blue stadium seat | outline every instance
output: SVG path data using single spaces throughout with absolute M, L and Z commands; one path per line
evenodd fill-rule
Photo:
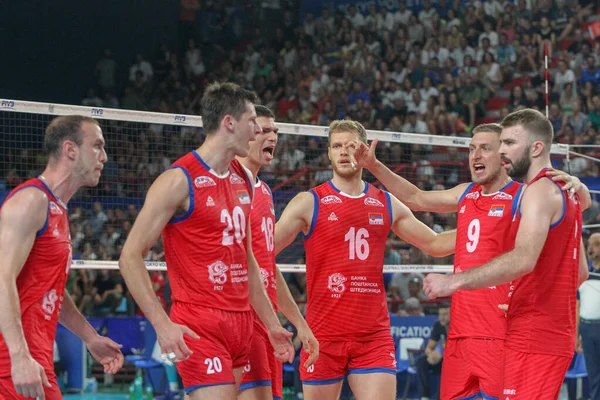
M 572 368 L 569 369 L 566 374 L 565 379 L 574 379 L 585 378 L 588 376 L 585 363 L 585 359 L 583 354 L 576 354 L 575 359 L 572 365 Z
M 416 376 L 414 353 L 421 352 L 424 344 L 424 338 L 399 338 L 396 349 L 396 373 L 407 373 L 403 394 L 403 400 L 407 398 L 410 388 L 413 376 Z

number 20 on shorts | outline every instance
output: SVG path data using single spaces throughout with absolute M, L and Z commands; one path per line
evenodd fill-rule
M 213 374 L 222 372 L 222 365 L 221 361 L 219 357 L 215 357 L 213 358 L 206 358 L 204 362 L 205 365 L 207 365 L 207 374 Z

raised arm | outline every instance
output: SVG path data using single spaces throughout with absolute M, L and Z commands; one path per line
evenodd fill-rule
M 469 184 L 461 184 L 451 189 L 438 191 L 423 191 L 407 180 L 396 174 L 375 158 L 375 151 L 378 140 L 374 139 L 370 146 L 362 143 L 358 147 L 354 156 L 358 166 L 362 166 L 366 168 L 385 186 L 388 191 L 414 211 L 450 212 L 454 212 L 458 211 L 458 201 L 467 188 Z
M 149 275 L 144 263 L 144 257 L 157 240 L 163 229 L 179 208 L 187 209 L 189 200 L 188 183 L 184 172 L 177 168 L 166 171 L 153 183 L 148 192 L 143 206 L 124 245 L 119 262 L 121 272 L 129 290 L 140 307 L 157 332 L 158 341 L 163 353 L 176 353 L 176 359 L 171 361 L 182 361 L 190 356 L 191 352 L 183 340 L 184 333 L 197 338 L 196 334 L 187 327 L 173 323 L 164 310 L 153 289 Z
M 430 274 L 425 278 L 424 285 L 425 293 L 431 298 L 449 296 L 457 290 L 467 290 L 498 285 L 510 282 L 533 271 L 546 240 L 553 218 L 563 210 L 563 197 L 554 184 L 546 180 L 541 180 L 525 190 L 521 204 L 522 216 L 516 238 L 514 249 L 497 257 L 480 267 L 449 276 Z
M 287 205 L 276 225 L 275 230 L 275 255 L 279 254 L 282 250 L 292 243 L 300 232 L 307 234 L 311 228 L 311 222 L 314 210 L 314 196 L 308 192 L 302 192 L 295 196 Z
M 0 318 L 0 331 L 6 343 L 11 360 L 11 375 L 16 392 L 26 397 L 38 397 L 44 400 L 44 391 L 43 386 L 49 387 L 48 379 L 41 365 L 32 358 L 24 335 L 21 318 L 20 302 L 16 282 L 33 246 L 37 233 L 44 225 L 48 210 L 48 198 L 40 189 L 28 188 L 15 193 L 2 207 L 0 215 L 0 258 L 2 265 L 0 269 L 0 302 L 3 308 Z
M 456 231 L 454 230 L 441 233 L 436 233 L 416 218 L 408 208 L 393 196 L 390 196 L 392 207 L 393 218 L 392 229 L 395 234 L 401 238 L 429 254 L 436 257 L 441 257 L 454 253 L 456 238 Z

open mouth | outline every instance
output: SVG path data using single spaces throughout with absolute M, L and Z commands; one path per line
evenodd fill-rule
M 482 173 L 485 169 L 485 165 L 484 165 L 480 163 L 476 163 L 474 164 L 473 165 L 473 169 L 475 173 Z
M 275 147 L 274 145 L 266 145 L 262 150 L 263 154 L 269 159 L 272 159 L 274 155 L 274 151 Z

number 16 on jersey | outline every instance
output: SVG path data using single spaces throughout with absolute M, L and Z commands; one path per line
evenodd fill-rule
M 369 235 L 368 231 L 364 228 L 356 229 L 355 227 L 351 227 L 345 236 L 345 242 L 349 242 L 349 259 L 354 261 L 357 257 L 360 260 L 365 260 L 368 258 L 370 249 L 367 239 Z

